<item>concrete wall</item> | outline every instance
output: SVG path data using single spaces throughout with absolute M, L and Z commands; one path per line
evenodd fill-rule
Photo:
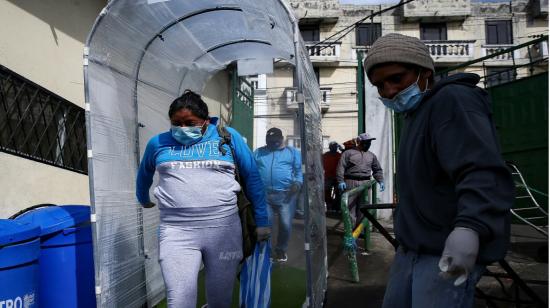
M 104 0 L 50 0 L 30 1 L 0 0 L 0 64 L 79 106 L 84 107 L 83 88 L 82 53 L 85 39 L 97 15 L 106 4 Z M 5 218 L 24 208 L 38 203 L 89 204 L 88 176 L 4 153 L 0 153 L 0 169 L 2 173 L 0 180 L 0 218 Z
M 266 120 L 264 122 L 268 129 L 272 127 L 277 127 L 281 129 L 284 136 L 299 136 L 299 128 L 297 123 L 295 120 L 297 114 L 297 110 L 287 108 L 286 93 L 285 88 L 293 87 L 293 67 L 289 65 L 276 67 L 273 74 L 267 76 L 266 87 L 267 85 L 267 99 L 265 103 L 268 107 L 266 108 L 259 107 L 267 113 L 259 114 L 256 115 Z M 265 145 L 265 138 L 258 137 L 259 141 L 255 145 L 256 148 Z
M 403 14 L 405 18 L 423 18 L 427 17 L 442 18 L 448 18 L 458 16 L 465 16 L 471 13 L 471 0 L 440 0 L 436 1 L 430 0 L 419 0 L 407 4 L 402 8 Z
M 6 218 L 25 208 L 34 205 L 43 203 L 66 204 L 89 204 L 89 200 L 88 177 L 77 173 L 4 153 L 0 153 L 0 169 L 3 173 L 0 177 L 0 218 Z
M 356 67 L 338 68 L 324 67 L 320 69 L 320 82 L 321 86 L 325 85 L 332 87 L 330 107 L 327 112 L 323 114 L 322 126 L 323 128 L 323 136 L 327 136 L 331 140 L 337 141 L 341 144 L 346 141 L 356 136 L 358 127 L 357 106 L 356 71 Z
M 83 89 L 82 55 L 85 39 L 96 17 L 105 5 L 107 1 L 91 0 L 48 0 L 32 1 L 0 0 L 0 63 L 19 74 L 49 90 L 80 106 L 84 106 Z
M 207 83 L 202 95 L 203 99 L 208 105 L 210 116 L 219 117 L 223 123 L 227 123 L 231 120 L 229 118 L 231 91 L 231 81 L 229 73 L 225 70 L 219 72 L 210 79 Z

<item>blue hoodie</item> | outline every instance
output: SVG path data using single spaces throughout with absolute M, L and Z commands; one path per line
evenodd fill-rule
M 269 226 L 263 185 L 252 153 L 239 133 L 230 127 L 226 127 L 231 136 L 231 143 L 237 157 L 233 158 L 228 144 L 222 145 L 226 152 L 225 156 L 218 150 L 221 139 L 216 128 L 217 118 L 211 118 L 210 123 L 202 138 L 194 144 L 184 145 L 175 140 L 169 131 L 155 136 L 149 140 L 138 171 L 136 187 L 136 194 L 138 201 L 142 204 L 150 203 L 149 190 L 152 184 L 155 171 L 159 172 L 159 181 L 154 190 L 154 195 L 158 201 L 161 222 L 171 224 L 178 224 L 182 222 L 197 222 L 227 217 L 237 212 L 237 194 L 241 188 L 235 177 L 235 160 L 239 169 L 243 183 L 244 192 L 253 205 L 256 223 L 260 227 Z

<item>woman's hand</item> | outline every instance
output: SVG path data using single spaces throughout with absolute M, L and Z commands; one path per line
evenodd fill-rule
M 257 227 L 256 229 L 256 233 L 257 241 L 259 242 L 264 241 L 269 239 L 271 235 L 271 227 Z
M 156 204 L 153 202 L 149 202 L 145 204 L 142 204 L 142 207 L 145 208 L 153 208 Z

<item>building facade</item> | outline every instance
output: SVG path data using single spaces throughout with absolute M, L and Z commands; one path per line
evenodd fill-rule
M 27 207 L 44 203 L 67 204 L 89 204 L 89 199 L 85 141 L 84 104 L 82 61 L 83 46 L 90 27 L 107 1 L 76 1 L 70 0 L 52 1 L 22 1 L 0 0 L 0 171 L 0 218 L 6 218 Z
M 106 4 L 107 0 L 60 0 L 26 1 L 0 0 L 0 171 L 0 218 L 6 218 L 27 207 L 44 203 L 67 204 L 89 204 L 85 134 L 82 56 L 86 37 L 95 19 Z M 336 0 L 291 0 L 291 5 L 300 23 L 301 33 L 309 51 L 322 94 L 323 128 L 324 148 L 331 139 L 341 143 L 356 136 L 359 130 L 357 73 L 358 53 L 364 56 L 378 36 L 393 32 L 419 37 L 429 46 L 438 71 L 529 41 L 548 32 L 548 0 L 523 0 L 489 3 L 464 0 L 418 0 L 364 21 L 349 30 L 345 27 L 390 5 L 361 5 L 341 4 Z M 290 145 L 300 147 L 294 71 L 290 64 L 282 62 L 275 62 L 274 73 L 250 78 L 255 89 L 253 147 L 264 146 L 266 130 L 274 126 L 282 129 Z M 496 58 L 459 69 L 487 76 L 479 85 L 490 86 L 547 69 L 548 44 L 542 44 L 504 54 Z M 212 78 L 203 92 L 213 116 L 219 116 L 223 123 L 231 123 L 232 75 L 224 71 Z M 377 103 L 367 95 L 366 105 Z M 520 65 L 540 59 L 537 65 Z
M 337 0 L 291 0 L 291 5 L 300 23 L 300 31 L 309 51 L 322 94 L 324 147 L 328 148 L 328 142 L 334 140 L 341 143 L 358 135 L 358 108 L 357 65 L 358 52 L 364 58 L 373 42 L 382 35 L 395 32 L 420 38 L 428 45 L 436 66 L 437 73 L 478 58 L 484 57 L 548 34 L 548 2 L 543 0 L 526 0 L 494 2 L 463 0 L 418 0 L 363 21 L 347 31 L 346 27 L 378 11 L 388 8 L 393 4 L 369 5 L 340 4 Z M 255 117 L 256 121 L 255 138 L 255 147 L 264 145 L 265 130 L 274 126 L 280 127 L 287 136 L 289 144 L 298 146 L 294 141 L 299 131 L 294 120 L 297 109 L 292 66 L 280 63 L 272 75 L 258 77 L 261 87 L 256 90 Z M 491 86 L 547 70 L 548 44 L 544 42 L 535 46 L 518 50 L 456 70 L 476 73 L 484 77 L 479 86 Z M 526 65 L 537 59 L 543 60 L 534 65 Z M 367 92 L 374 89 L 367 87 Z

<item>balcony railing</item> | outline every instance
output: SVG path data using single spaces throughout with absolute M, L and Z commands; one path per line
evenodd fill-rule
M 425 40 L 427 41 L 423 41 L 427 46 L 431 55 L 435 61 L 442 60 L 449 60 L 459 58 L 464 58 L 464 60 L 474 57 L 474 46 L 475 40 L 463 41 L 444 40 L 438 41 L 429 41 Z
M 362 57 L 362 59 L 365 59 L 367 54 L 371 47 L 372 46 L 357 46 L 352 48 L 351 57 L 352 60 L 357 60 L 357 53 L 360 53 Z
M 315 42 L 306 42 L 305 44 L 311 60 L 314 61 L 338 61 L 340 57 L 340 52 L 341 42 L 327 43 L 323 43 L 319 44 Z
M 513 45 L 511 44 L 508 44 L 504 45 L 482 45 L 482 56 L 488 56 L 498 52 L 500 52 L 506 49 L 513 47 Z M 500 61 L 506 61 L 520 58 L 520 55 L 518 50 L 516 50 L 511 52 L 503 54 L 496 56 L 493 58 L 491 58 L 491 60 Z
M 331 100 L 331 96 L 332 88 L 328 87 L 322 87 L 320 88 L 321 94 L 321 107 L 322 111 L 325 111 L 329 109 Z M 286 100 L 287 108 L 292 109 L 296 109 L 298 108 L 297 99 L 297 89 L 295 88 L 287 88 L 286 91 Z

